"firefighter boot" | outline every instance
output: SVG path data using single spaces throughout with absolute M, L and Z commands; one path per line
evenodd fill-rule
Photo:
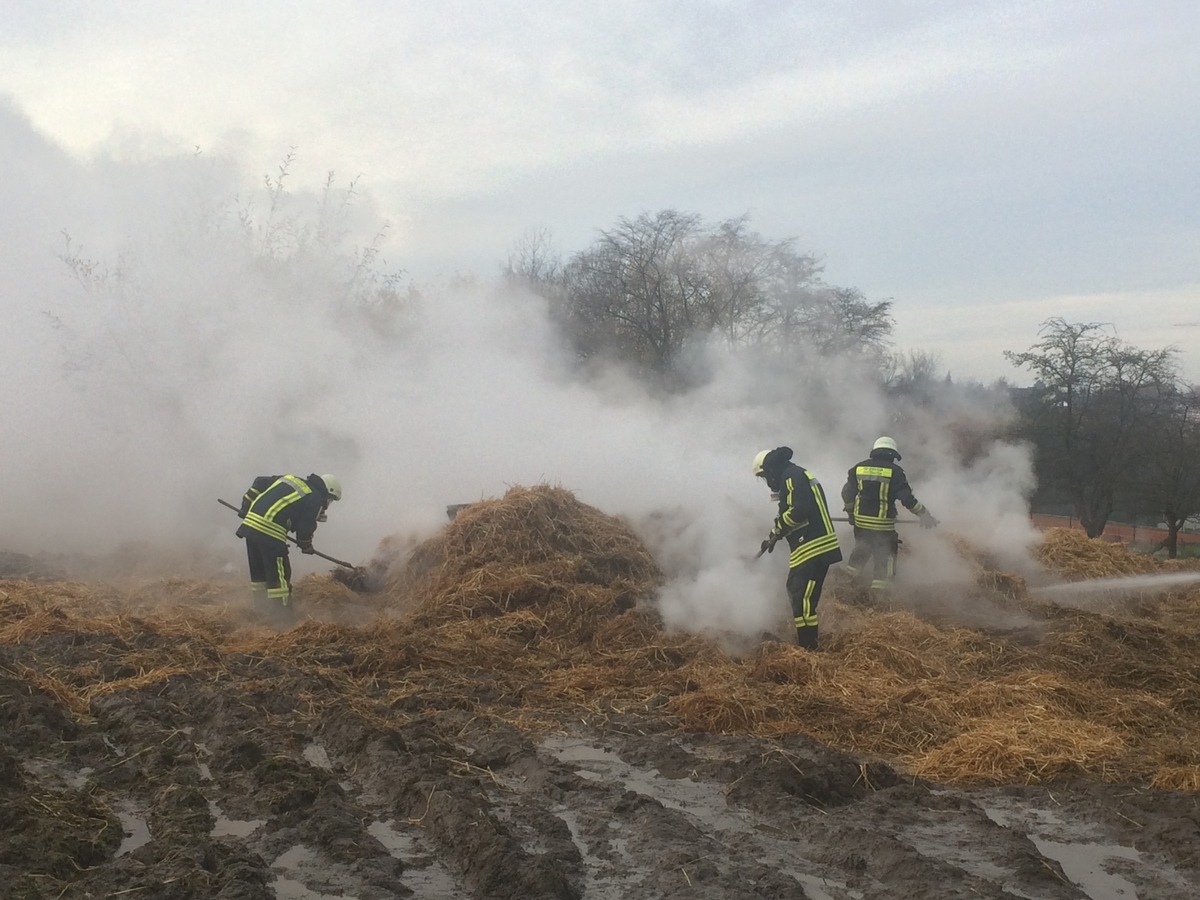
M 806 650 L 815 651 L 818 649 L 818 636 L 819 626 L 815 625 L 797 627 L 797 642 L 798 646 Z
M 271 603 L 270 617 L 272 625 L 277 629 L 282 631 L 290 629 L 295 623 L 296 619 L 293 606 L 291 605 L 290 598 L 284 598 L 280 600 L 276 600 Z
M 251 584 L 251 591 L 252 607 L 255 612 L 266 615 L 270 613 L 270 602 L 267 595 L 267 586 L 265 582 L 257 582 Z

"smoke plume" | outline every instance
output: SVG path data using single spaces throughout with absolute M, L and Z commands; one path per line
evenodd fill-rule
M 786 612 L 784 553 L 749 561 L 771 525 L 775 507 L 749 469 L 754 452 L 785 444 L 822 482 L 836 514 L 846 473 L 882 432 L 898 439 L 917 495 L 942 520 L 942 528 L 907 538 L 902 583 L 966 583 L 971 576 L 949 543 L 956 533 L 1021 566 L 1031 534 L 1024 500 L 1032 487 L 1029 458 L 1022 448 L 994 441 L 965 457 L 948 427 L 979 410 L 898 411 L 855 364 L 827 361 L 783 376 L 714 346 L 705 353 L 706 384 L 682 396 L 655 396 L 620 371 L 583 381 L 538 297 L 499 282 L 470 281 L 415 285 L 403 278 L 404 248 L 391 245 L 386 218 L 360 183 L 332 176 L 326 185 L 291 185 L 286 157 L 264 177 L 237 159 L 198 154 L 150 157 L 114 153 L 79 163 L 36 134 L 18 110 L 0 105 L 0 138 L 10 150 L 1 188 L 4 340 L 4 456 L 8 470 L 2 548 L 28 553 L 105 555 L 133 546 L 168 565 L 244 565 L 232 515 L 214 500 L 236 500 L 256 474 L 334 472 L 346 493 L 317 533 L 317 547 L 338 557 L 365 561 L 388 535 L 428 536 L 445 523 L 445 505 L 499 496 L 511 485 L 559 484 L 593 506 L 631 520 L 670 576 L 660 605 L 671 627 L 760 630 Z

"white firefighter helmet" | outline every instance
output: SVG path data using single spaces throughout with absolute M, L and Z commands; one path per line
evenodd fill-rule
M 898 461 L 901 457 L 896 442 L 892 437 L 886 436 L 880 436 L 875 442 L 872 448 L 873 451 L 878 450 L 889 450 L 893 452 Z
M 325 474 L 320 476 L 325 485 L 328 494 L 331 500 L 336 501 L 342 499 L 342 489 L 340 481 L 336 475 L 330 474 Z
M 767 457 L 769 451 L 764 450 L 757 453 L 754 458 L 752 466 L 752 472 L 756 477 L 762 475 L 765 458 Z

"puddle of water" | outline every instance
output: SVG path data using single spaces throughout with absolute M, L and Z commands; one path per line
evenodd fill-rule
M 202 781 L 213 781 L 210 768 L 206 762 L 198 762 L 197 766 Z M 212 754 L 204 743 L 195 741 L 194 746 L 197 751 L 197 755 L 206 758 L 211 758 Z
M 311 888 L 302 880 L 310 874 L 324 884 L 360 883 L 354 878 L 336 877 L 336 872 L 331 872 L 319 861 L 317 852 L 305 845 L 297 844 L 278 856 L 271 867 L 275 872 L 275 877 L 270 885 L 277 900 L 360 900 L 356 894 L 348 893 L 328 894 Z
M 1087 839 L 1097 835 L 1097 827 L 1091 823 L 1068 822 L 1051 810 L 1034 806 L 1015 805 L 1008 807 L 989 805 L 980 807 L 988 817 L 1002 827 L 1015 829 L 1026 834 L 1042 855 L 1059 863 L 1065 876 L 1091 900 L 1137 900 L 1136 886 L 1122 876 L 1108 871 L 1105 864 L 1110 860 L 1124 860 L 1152 867 L 1136 849 Z M 1169 868 L 1160 870 L 1164 877 L 1170 877 L 1175 873 Z
M 858 898 L 864 897 L 861 892 L 849 890 L 844 882 L 835 882 L 813 876 L 797 873 L 793 871 L 788 873 L 801 884 L 804 890 L 807 900 L 838 900 L 834 896 L 826 892 L 825 887 L 836 887 L 843 895 Z
M 148 824 L 130 804 L 122 804 L 117 807 L 116 812 L 124 833 L 123 839 L 116 853 L 118 857 L 133 852 L 150 841 L 151 837 Z
M 382 844 L 394 858 L 401 860 L 405 865 L 401 880 L 404 885 L 412 889 L 414 897 L 437 897 L 446 900 L 466 900 L 467 894 L 457 889 L 455 880 L 446 869 L 429 854 L 423 853 L 415 838 L 396 829 L 393 820 L 377 820 L 368 825 L 366 830 Z
M 644 867 L 638 865 L 628 851 L 628 840 L 624 838 L 609 838 L 608 843 L 617 857 L 617 861 L 601 859 L 587 850 L 594 844 L 583 835 L 580 820 L 573 811 L 559 804 L 553 812 L 567 825 L 573 840 L 581 855 L 587 874 L 586 896 L 591 900 L 625 900 L 631 890 L 641 884 L 648 874 Z M 619 824 L 609 822 L 610 831 L 619 831 Z M 619 868 L 619 875 L 609 875 L 615 868 Z
M 303 756 L 307 762 L 316 767 L 330 772 L 333 768 L 332 763 L 324 746 L 317 742 L 311 742 L 303 749 Z
M 277 857 L 271 867 L 293 870 L 313 861 L 315 857 L 313 851 L 304 845 L 298 844 L 292 847 Z
M 1091 900 L 1137 900 L 1136 887 L 1125 878 L 1107 871 L 1105 867 L 1106 860 L 1122 859 L 1138 862 L 1141 857 L 1137 850 L 1117 845 L 1052 841 L 1031 835 L 1031 839 L 1043 855 L 1058 862 L 1067 878 L 1080 887 Z
M 209 801 L 209 808 L 215 822 L 210 836 L 217 837 L 231 836 L 242 838 L 247 837 L 260 827 L 265 824 L 267 820 L 234 820 L 225 816 L 216 801 Z
M 408 859 L 416 855 L 415 842 L 411 836 L 399 832 L 394 826 L 394 820 L 376 820 L 367 826 L 366 831 L 380 841 L 393 857 L 404 860 Z
M 332 895 L 318 892 L 311 890 L 301 882 L 291 879 L 278 877 L 269 884 L 278 900 L 358 900 L 357 895 L 342 894 Z
M 654 798 L 665 807 L 686 813 L 701 821 L 711 829 L 746 833 L 756 830 L 752 823 L 741 817 L 728 812 L 725 797 L 717 786 L 695 782 L 689 778 L 669 779 L 658 774 L 657 770 L 640 769 L 625 763 L 616 753 L 576 740 L 552 737 L 542 743 L 561 761 L 577 765 L 576 774 L 594 781 L 611 780 L 622 782 L 626 789 Z
M 757 821 L 752 814 L 741 815 L 729 810 L 725 795 L 719 786 L 686 778 L 671 779 L 660 775 L 656 769 L 643 769 L 625 763 L 617 754 L 579 740 L 553 736 L 543 741 L 543 747 L 561 761 L 576 766 L 576 774 L 591 780 L 619 782 L 627 789 L 653 798 L 665 807 L 678 811 L 703 824 L 707 831 L 754 835 L 754 843 L 764 850 L 760 861 L 772 860 L 801 886 L 810 900 L 860 899 L 863 895 L 842 882 L 799 871 L 794 866 L 807 864 L 794 837 Z M 610 846 L 620 858 L 617 865 L 626 867 L 619 884 L 613 885 L 595 870 L 603 871 L 607 863 L 589 856 L 586 851 L 587 843 L 581 839 L 579 824 L 574 812 L 558 807 L 554 813 L 567 824 L 594 878 L 588 885 L 588 897 L 595 895 L 601 900 L 625 897 L 629 886 L 629 868 L 634 862 L 626 837 L 610 838 Z
M 967 873 L 991 882 L 1004 882 L 1013 872 L 996 864 L 986 854 L 988 848 L 965 843 L 961 840 L 963 829 L 959 822 L 953 820 L 942 823 L 909 824 L 902 830 L 903 841 L 926 857 L 941 860 L 953 865 Z M 1005 887 L 1012 893 L 1013 888 Z
M 1035 830 L 1050 830 L 1066 827 L 1067 823 L 1052 810 L 1031 805 L 1014 804 L 1009 807 L 990 805 L 979 807 L 991 821 L 1003 828 L 1012 828 L 1024 832 Z

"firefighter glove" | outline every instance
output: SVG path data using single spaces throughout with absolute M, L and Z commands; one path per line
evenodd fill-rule
M 315 550 L 311 541 L 298 541 L 297 544 L 303 554 L 314 554 Z
M 923 528 L 930 529 L 937 527 L 940 522 L 931 514 L 926 510 L 921 513 L 920 522 Z
M 773 534 L 763 541 L 760 547 L 760 552 L 772 553 L 775 545 L 779 539 L 778 535 L 773 533 Z

